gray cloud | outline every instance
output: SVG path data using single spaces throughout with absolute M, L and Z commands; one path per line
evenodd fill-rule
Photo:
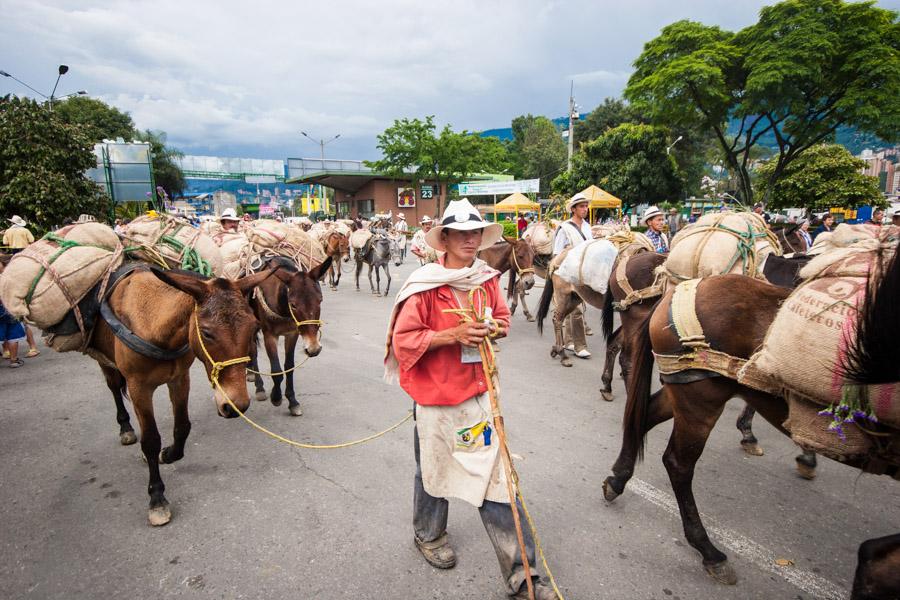
M 325 138 L 340 133 L 342 139 L 328 148 L 329 156 L 370 159 L 376 155 L 375 136 L 396 118 L 435 114 L 439 122 L 471 130 L 506 126 L 514 116 L 528 112 L 556 116 L 565 114 L 570 80 L 574 79 L 578 104 L 589 110 L 606 96 L 620 94 L 642 45 L 667 24 L 685 17 L 736 30 L 754 21 L 762 0 L 672 2 L 659 0 L 561 2 L 469 0 L 439 3 L 408 0 L 286 3 L 269 0 L 236 3 L 219 1 L 53 2 L 38 0 L 0 0 L 0 68 L 49 93 L 59 62 L 71 65 L 58 94 L 81 89 L 130 113 L 139 127 L 166 130 L 170 141 L 186 152 L 265 157 L 315 156 L 318 149 L 298 134 L 301 129 Z M 0 94 L 27 92 L 12 81 L 0 77 Z M 900 0 L 884 0 L 881 6 L 898 9 Z

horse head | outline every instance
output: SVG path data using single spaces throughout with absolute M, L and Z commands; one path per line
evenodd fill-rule
M 247 298 L 254 288 L 273 274 L 271 269 L 234 281 L 222 278 L 206 280 L 192 275 L 152 269 L 157 278 L 174 288 L 192 297 L 196 305 L 189 322 L 189 344 L 194 354 L 203 364 L 210 381 L 219 384 L 215 388 L 214 397 L 219 415 L 228 418 L 238 417 L 227 398 L 242 412 L 248 411 L 250 400 L 246 385 L 246 366 L 249 359 L 248 352 L 255 340 L 258 324 Z
M 528 240 L 511 238 L 504 235 L 504 239 L 510 246 L 510 263 L 511 272 L 516 276 L 521 278 L 526 290 L 531 289 L 534 285 L 534 264 L 535 254 L 534 249 Z M 510 284 L 511 288 L 515 287 L 515 283 L 513 279 Z
M 332 263 L 332 257 L 328 256 L 323 262 L 309 271 L 303 271 L 294 267 L 280 268 L 276 271 L 277 284 L 286 286 L 287 295 L 288 311 L 294 320 L 300 336 L 304 342 L 304 351 L 310 357 L 315 357 L 323 350 L 319 340 L 321 328 L 320 313 L 323 297 L 319 279 L 328 271 Z

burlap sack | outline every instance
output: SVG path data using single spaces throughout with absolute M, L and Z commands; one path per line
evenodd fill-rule
M 33 243 L 12 258 L 0 278 L 0 300 L 10 314 L 17 318 L 26 320 L 43 329 L 50 327 L 61 321 L 69 310 L 109 272 L 118 267 L 123 259 L 121 243 L 112 229 L 105 225 L 94 222 L 67 226 Z
M 372 236 L 372 232 L 367 229 L 359 229 L 351 233 L 350 240 L 350 244 L 353 249 L 362 249 L 366 243 Z
M 788 420 L 782 425 L 790 432 L 792 440 L 802 448 L 836 460 L 858 459 L 868 455 L 873 449 L 872 438 L 868 436 L 856 425 L 849 423 L 842 425 L 843 440 L 835 431 L 828 429 L 832 422 L 830 417 L 818 414 L 822 407 L 812 402 L 792 395 L 788 396 L 789 413 Z
M 565 258 L 554 273 L 568 283 L 575 285 L 585 285 L 601 294 L 606 293 L 612 269 L 618 253 L 615 246 L 607 240 L 600 239 L 585 241 L 569 249 Z
M 269 221 L 257 221 L 246 233 L 247 237 L 251 243 L 256 254 L 264 254 L 284 256 L 292 259 L 304 268 L 309 270 L 322 263 L 325 259 L 324 251 L 321 245 L 306 232 L 300 229 L 284 223 Z M 251 267 L 257 262 L 251 259 Z
M 669 255 L 663 267 L 673 280 L 680 281 L 722 274 L 735 273 L 763 279 L 761 267 L 764 257 L 771 253 L 781 255 L 781 250 L 776 240 L 768 230 L 762 218 L 751 212 L 723 212 L 704 215 L 693 224 L 678 232 L 672 241 Z
M 655 246 L 645 234 L 625 229 L 621 229 L 608 236 L 605 238 L 614 245 L 621 254 L 627 247 L 629 255 L 633 254 L 640 249 L 655 252 Z
M 536 222 L 526 229 L 523 237 L 529 241 L 534 249 L 535 253 L 539 255 L 547 255 L 552 254 L 554 237 L 553 232 L 547 224 L 542 222 Z
M 738 380 L 745 385 L 783 397 L 792 394 L 824 406 L 840 403 L 845 388 L 840 366 L 855 336 L 858 303 L 864 298 L 870 270 L 877 253 L 845 248 L 834 250 L 813 260 L 808 266 L 828 260 L 829 264 L 795 289 L 781 307 L 768 331 L 762 348 L 756 352 L 738 374 Z M 878 419 L 891 426 L 900 427 L 900 385 L 887 386 L 869 386 L 869 399 Z M 838 260 L 831 260 L 831 254 L 838 254 Z
M 140 259 L 155 262 L 156 254 L 161 255 L 173 267 L 196 271 L 205 275 L 221 275 L 223 265 L 220 251 L 215 241 L 208 235 L 190 225 L 186 220 L 168 215 L 151 216 L 147 215 L 136 218 L 125 226 L 122 237 L 128 247 L 139 246 L 131 253 Z

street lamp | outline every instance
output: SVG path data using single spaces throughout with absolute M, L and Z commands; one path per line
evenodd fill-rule
M 677 143 L 683 139 L 683 136 L 680 135 L 677 139 L 675 139 L 673 143 L 666 148 L 666 154 L 669 155 L 671 150 Z
M 330 143 L 338 139 L 342 135 L 340 134 L 336 135 L 332 138 L 328 140 L 321 139 L 317 140 L 312 137 L 304 131 L 299 132 L 311 141 L 319 145 L 321 153 L 321 159 L 324 161 L 325 157 L 325 152 L 324 148 L 326 144 Z M 324 162 L 323 163 L 323 170 L 324 168 Z
M 59 98 L 55 97 L 56 90 L 61 77 L 69 71 L 68 65 L 58 65 L 58 77 L 49 96 L 39 91 L 5 71 L 0 70 L 0 76 L 10 78 L 44 98 L 48 103 L 50 110 L 52 111 L 53 101 L 59 100 L 75 96 L 87 95 L 87 91 L 82 90 L 69 94 L 63 96 Z

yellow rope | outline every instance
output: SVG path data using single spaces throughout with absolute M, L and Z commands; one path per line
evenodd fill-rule
M 407 415 L 397 423 L 382 431 L 364 438 L 344 443 L 320 445 L 303 443 L 294 441 L 275 433 L 256 423 L 245 415 L 233 402 L 219 382 L 219 375 L 227 367 L 251 361 L 249 356 L 239 357 L 223 361 L 216 361 L 212 358 L 203 341 L 199 324 L 198 309 L 195 304 L 194 317 L 197 337 L 205 358 L 212 366 L 209 378 L 211 386 L 222 394 L 228 404 L 251 426 L 277 440 L 295 447 L 309 449 L 337 449 L 350 447 L 370 441 L 382 436 L 398 428 L 412 418 L 413 412 L 409 411 Z

